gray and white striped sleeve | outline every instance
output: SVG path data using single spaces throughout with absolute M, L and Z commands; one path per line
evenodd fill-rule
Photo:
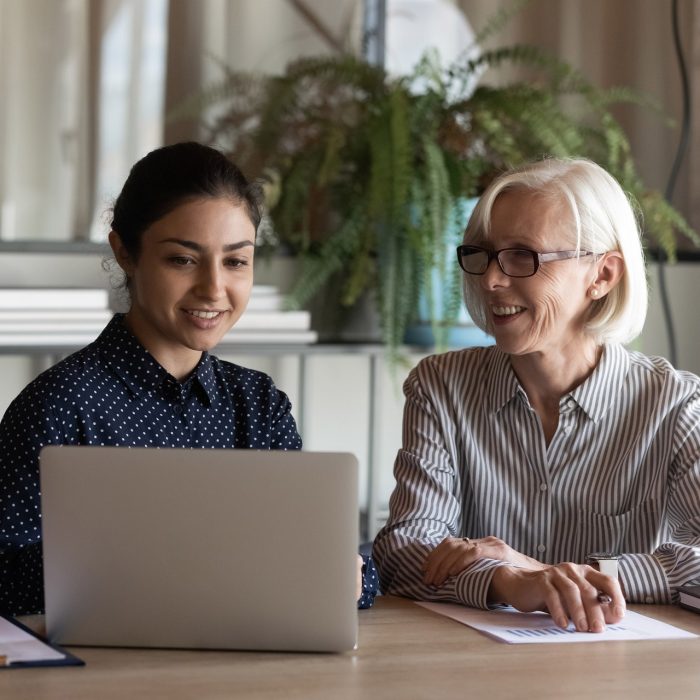
M 394 467 L 396 486 L 390 500 L 390 514 L 388 522 L 375 539 L 373 553 L 380 575 L 380 587 L 383 592 L 421 600 L 461 603 L 473 607 L 487 608 L 487 595 L 493 573 L 503 562 L 483 558 L 457 576 L 450 577 L 440 588 L 423 584 L 423 564 L 428 554 L 446 537 L 462 535 L 462 514 L 459 494 L 461 477 L 452 447 L 455 443 L 454 424 L 448 410 L 431 395 L 439 378 L 433 377 L 427 383 L 430 389 L 425 391 L 420 377 L 431 373 L 430 364 L 424 362 L 412 371 L 404 384 L 405 400 L 402 449 L 398 453 Z
M 696 395 L 680 407 L 673 431 L 672 463 L 668 472 L 668 498 L 666 506 L 666 532 L 657 548 L 651 553 L 623 553 L 620 562 L 620 576 L 627 600 L 631 602 L 654 603 L 668 603 L 677 601 L 677 587 L 692 581 L 700 581 L 700 395 Z

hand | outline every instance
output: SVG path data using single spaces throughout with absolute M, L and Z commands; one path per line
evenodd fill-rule
M 356 590 L 356 599 L 359 600 L 362 594 L 363 586 L 363 576 L 362 578 L 363 561 L 362 557 L 358 553 L 357 558 L 357 567 Z
M 450 577 L 458 574 L 466 569 L 479 559 L 486 558 L 501 560 L 528 569 L 541 569 L 546 568 L 544 564 L 515 550 L 497 537 L 489 536 L 481 539 L 458 538 L 447 537 L 428 556 L 423 565 L 424 576 L 423 580 L 426 585 L 440 586 Z
M 489 592 L 489 601 L 507 603 L 524 612 L 540 610 L 548 612 L 559 627 L 566 628 L 571 618 L 578 632 L 603 632 L 606 624 L 618 623 L 625 614 L 626 606 L 619 581 L 588 566 L 571 563 L 562 563 L 534 571 L 502 566 L 494 572 Z M 612 599 L 610 603 L 601 603 L 598 598 L 599 593 L 606 594 Z

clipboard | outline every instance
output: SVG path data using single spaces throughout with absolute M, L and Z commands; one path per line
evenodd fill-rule
M 10 617 L 0 615 L 0 657 L 5 657 L 0 665 L 0 670 L 5 669 L 34 667 L 77 666 L 84 666 L 85 662 L 59 646 L 49 643 L 39 635 L 18 621 Z

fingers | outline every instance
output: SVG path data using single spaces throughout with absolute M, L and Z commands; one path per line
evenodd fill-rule
M 624 615 L 626 607 L 619 584 L 616 580 L 589 567 L 570 563 L 564 563 L 550 568 L 542 583 L 544 599 L 548 611 L 558 626 L 566 628 L 571 619 L 577 631 L 599 633 L 604 631 L 607 624 L 618 623 Z M 601 593 L 609 597 L 610 602 L 604 602 Z
M 588 579 L 597 589 L 599 593 L 599 600 L 606 624 L 614 624 L 620 622 L 624 616 L 626 611 L 626 602 L 619 581 L 612 577 L 589 567 L 590 571 L 587 574 Z M 600 600 L 606 596 L 609 600 L 605 601 Z
M 555 576 L 553 580 L 562 608 L 566 612 L 576 628 L 580 632 L 602 632 L 605 628 L 605 619 L 601 604 L 598 600 L 598 589 L 590 582 L 586 578 L 580 565 L 566 563 L 556 567 L 558 576 Z M 556 622 L 561 626 L 561 617 Z

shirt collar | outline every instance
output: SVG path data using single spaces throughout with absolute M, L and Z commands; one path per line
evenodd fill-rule
M 135 396 L 158 387 L 172 377 L 141 344 L 124 323 L 124 314 L 115 314 L 95 342 L 98 349 L 107 364 Z M 214 358 L 208 353 L 204 351 L 192 375 L 194 387 L 199 386 L 201 390 L 195 392 L 205 403 L 213 403 L 219 397 L 214 369 Z
M 605 345 L 598 364 L 590 376 L 563 399 L 571 398 L 594 421 L 600 420 L 612 406 L 621 389 L 630 366 L 629 355 L 621 345 Z M 494 345 L 487 361 L 486 373 L 487 389 L 486 395 L 490 404 L 490 410 L 495 413 L 499 411 L 518 394 L 529 405 L 527 397 L 512 368 L 509 357 Z
M 485 368 L 486 385 L 486 394 L 487 400 L 490 404 L 490 411 L 495 413 L 500 411 L 512 398 L 523 391 L 512 368 L 509 356 L 501 351 L 497 346 L 493 346 L 487 357 L 487 364 Z
M 580 385 L 573 390 L 570 395 L 579 406 L 592 420 L 596 422 L 603 418 L 614 404 L 621 390 L 630 367 L 630 358 L 623 346 L 615 344 L 604 345 L 600 360 L 591 375 Z

